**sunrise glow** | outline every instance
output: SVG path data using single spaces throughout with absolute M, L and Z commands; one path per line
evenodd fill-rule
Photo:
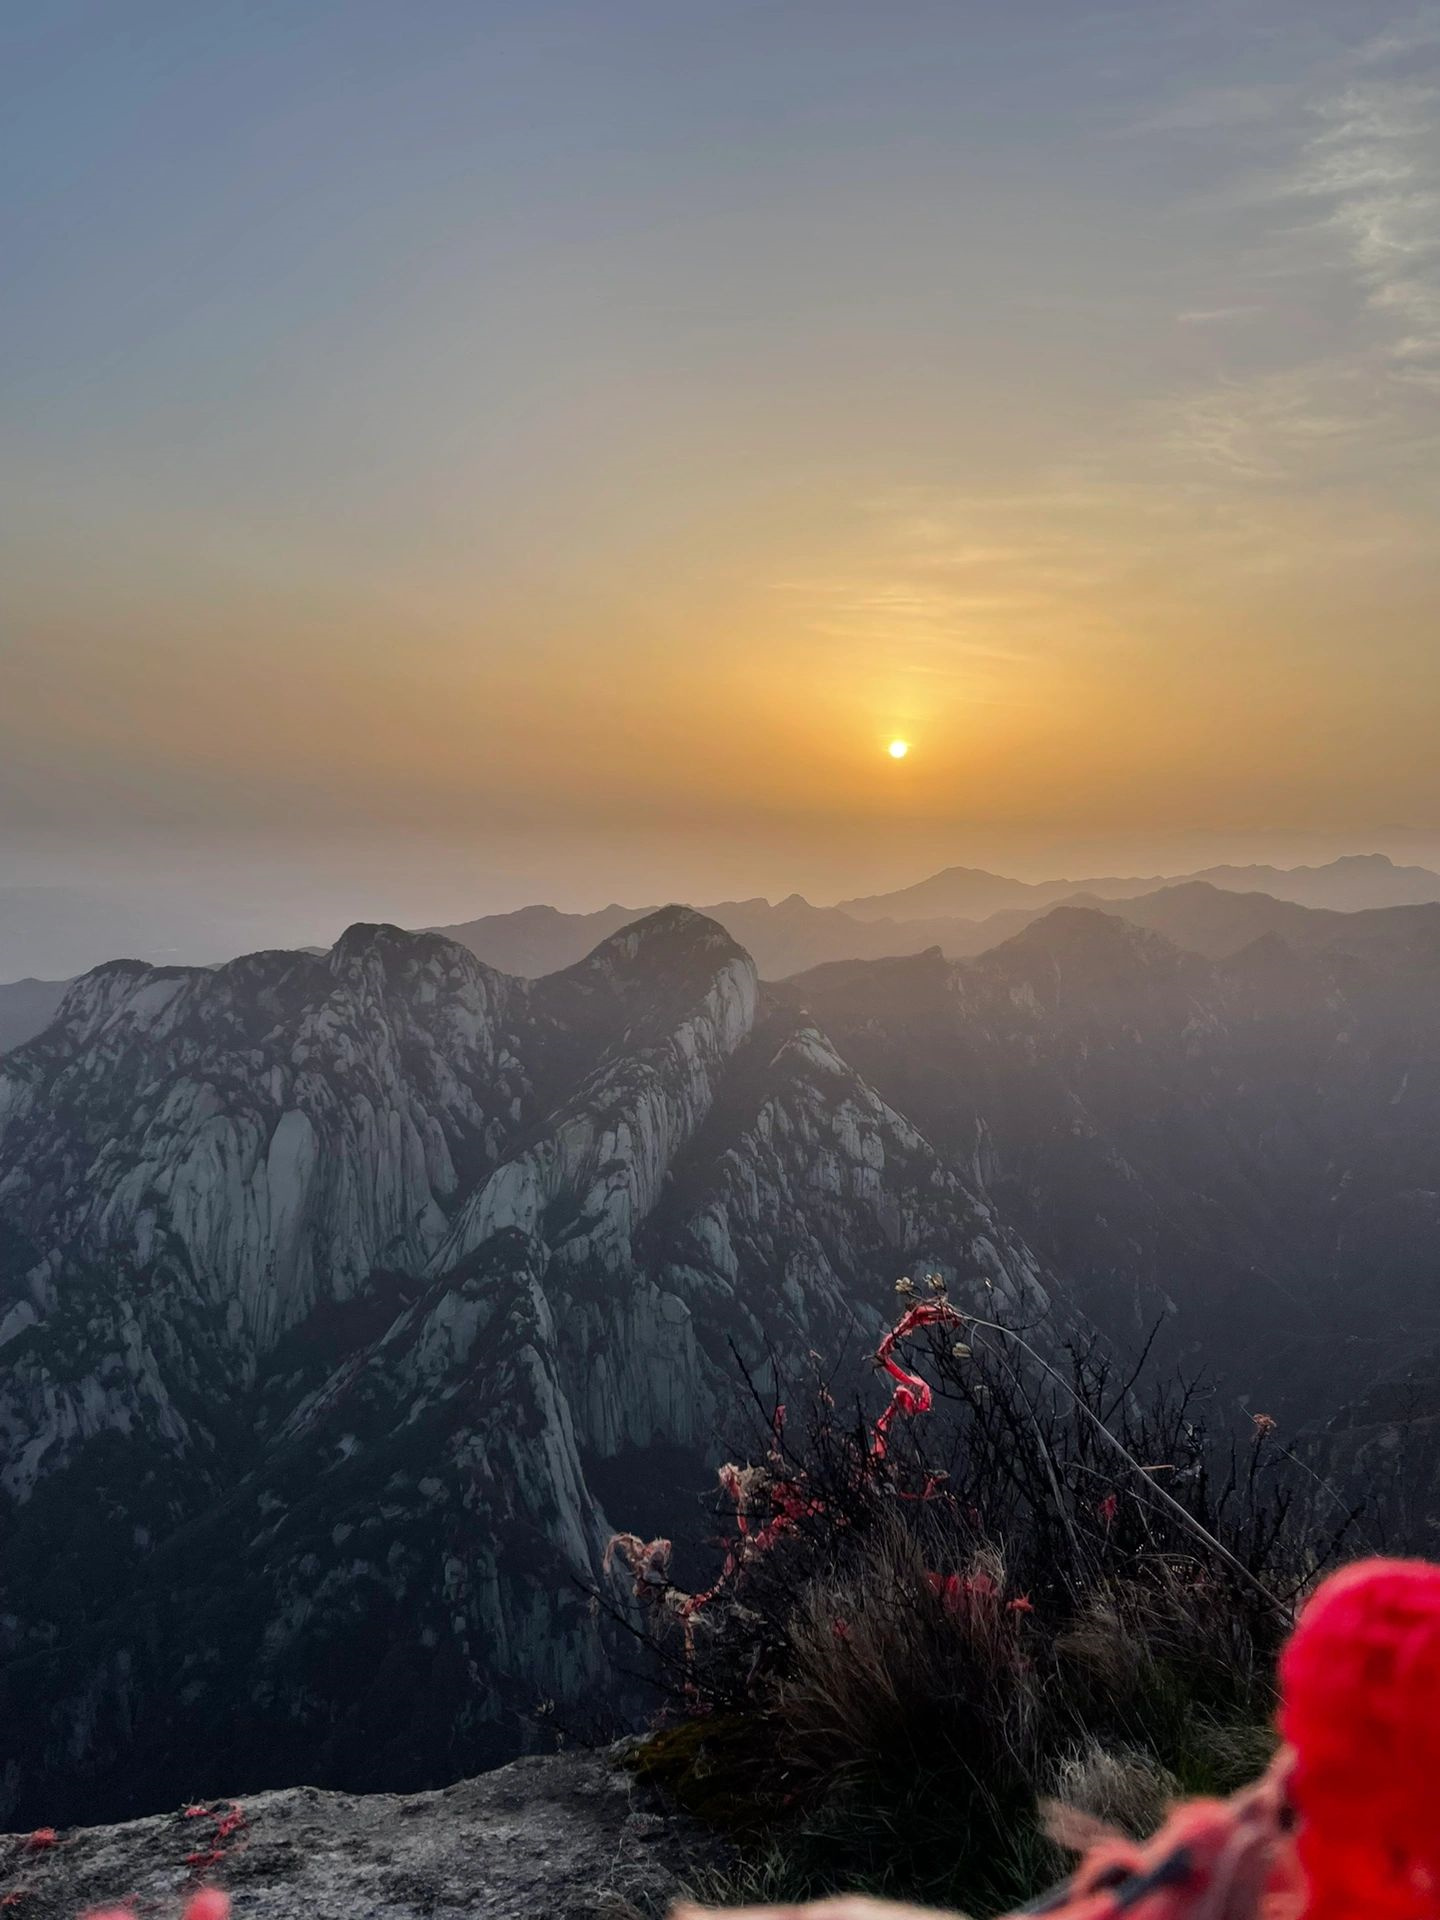
M 499 908 L 808 892 L 834 901 L 945 865 L 1141 874 L 1378 849 L 1440 862 L 1432 719 L 1440 700 L 1439 592 L 1440 255 L 1422 211 L 1440 191 L 1431 95 L 1440 37 L 1381 29 L 1434 7 L 1067 5 L 740 8 L 562 7 L 553 47 L 526 5 L 308 8 L 235 10 L 234 46 L 196 9 L 161 0 L 135 42 L 101 0 L 0 12 L 0 81 L 26 102 L 0 244 L 25 270 L 4 318 L 6 365 L 21 368 L 0 460 L 6 680 L 28 694 L 0 702 L 0 843 L 7 885 L 117 886 L 144 927 L 181 886 L 180 861 L 227 903 L 289 887 L 283 924 L 249 919 L 218 947 L 312 942 L 349 918 L 446 924 Z M 194 101 L 214 106 L 207 139 L 191 138 Z

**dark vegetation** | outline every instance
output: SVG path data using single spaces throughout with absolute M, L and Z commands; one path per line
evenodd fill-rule
M 960 1318 L 932 1282 L 910 1299 L 887 1367 L 894 1396 L 879 1420 L 840 1410 L 822 1379 L 809 1384 L 805 1413 L 766 1402 L 757 1463 L 721 1474 L 726 1567 L 710 1592 L 689 1596 L 670 1584 L 666 1541 L 617 1540 L 643 1602 L 644 1640 L 669 1698 L 656 1730 L 630 1762 L 736 1841 L 742 1867 L 724 1897 L 804 1898 L 849 1888 L 989 1914 L 1034 1898 L 1066 1868 L 1043 1833 L 1043 1803 L 1056 1799 L 1137 1835 L 1152 1830 L 1175 1795 L 1231 1792 L 1261 1772 L 1272 1748 L 1273 1664 L 1303 1590 L 1342 1550 L 1349 1519 L 1287 1452 L 1263 1415 L 1233 1441 L 1211 1430 L 1207 1397 L 1196 1385 L 1121 1377 L 1098 1347 L 1070 1349 L 1063 1370 L 1049 1367 L 1015 1329 Z

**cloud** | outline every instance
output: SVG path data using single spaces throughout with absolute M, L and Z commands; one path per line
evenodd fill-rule
M 1339 268 L 1349 274 L 1389 333 L 1388 355 L 1403 370 L 1421 360 L 1440 359 L 1440 88 L 1393 81 L 1356 83 L 1314 110 L 1322 125 L 1305 146 L 1291 193 L 1321 205 L 1320 234 L 1334 240 Z
M 1393 385 L 1364 359 L 1356 362 L 1341 357 L 1252 378 L 1223 381 L 1175 402 L 1167 446 L 1181 460 L 1190 457 L 1224 470 L 1233 479 L 1283 482 L 1332 476 L 1342 465 L 1358 472 L 1433 443 L 1435 430 L 1398 401 Z
M 1324 45 L 1291 78 L 1188 93 L 1125 131 L 1191 152 L 1212 135 L 1195 196 L 1175 204 L 1177 221 L 1193 215 L 1196 249 L 1175 248 L 1187 294 L 1169 307 L 1177 371 L 1119 405 L 1100 433 L 1059 423 L 1053 458 L 1015 461 L 989 490 L 973 473 L 953 486 L 896 486 L 865 501 L 843 569 L 790 585 L 815 632 L 859 642 L 918 675 L 945 661 L 999 693 L 1042 658 L 1094 659 L 1156 635 L 1327 631 L 1369 603 L 1406 594 L 1435 569 L 1424 503 L 1440 472 L 1440 75 L 1426 71 L 1431 52 L 1440 65 L 1440 9 L 1429 9 L 1340 54 Z M 1220 370 L 1200 381 L 1192 370 L 1205 359 Z
M 1428 54 L 1440 55 L 1440 12 L 1430 10 L 1365 42 L 1294 89 L 1271 134 L 1268 165 L 1233 184 L 1229 203 L 1238 226 L 1253 228 L 1239 256 L 1297 320 L 1289 362 L 1224 376 L 1208 388 L 1176 397 L 1164 439 L 1173 454 L 1241 480 L 1306 484 L 1425 460 L 1440 447 L 1440 420 L 1430 403 L 1440 398 L 1440 83 L 1427 77 Z M 1249 315 L 1236 302 L 1181 313 L 1181 324 L 1215 327 Z M 1207 95 L 1190 112 L 1172 111 L 1168 124 L 1182 127 L 1203 116 Z M 1284 354 L 1284 339 L 1271 326 L 1266 337 L 1273 360 Z
M 1356 50 L 1352 64 L 1361 69 L 1389 64 L 1421 54 L 1434 52 L 1440 45 L 1440 14 L 1431 6 L 1419 11 L 1409 22 L 1392 24 Z

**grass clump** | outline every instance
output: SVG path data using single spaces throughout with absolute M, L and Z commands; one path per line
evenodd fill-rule
M 1338 1553 L 1343 1533 L 1311 1523 L 1266 1420 L 1230 1446 L 1207 1430 L 1201 1395 L 1181 1382 L 1142 1391 L 1138 1375 L 1120 1380 L 1097 1348 L 1072 1350 L 1059 1370 L 1003 1324 L 961 1321 L 938 1289 L 908 1309 L 878 1355 L 892 1388 L 885 1411 L 841 1418 L 827 1383 L 815 1380 L 801 1421 L 770 1403 L 756 1461 L 724 1469 L 725 1563 L 710 1591 L 687 1595 L 668 1583 L 666 1543 L 619 1537 L 615 1550 L 635 1571 L 648 1649 L 670 1701 L 660 1727 L 629 1763 L 736 1841 L 740 1866 L 725 1886 L 698 1891 L 733 1899 L 803 1899 L 847 1889 L 993 1915 L 1033 1898 L 1065 1870 L 1040 1811 L 1053 1798 L 1140 1838 L 1154 1829 L 1174 1796 L 1229 1793 L 1256 1776 L 1272 1751 L 1273 1667 L 1301 1592 Z

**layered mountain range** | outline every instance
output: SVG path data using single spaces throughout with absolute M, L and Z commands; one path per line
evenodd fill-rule
M 615 935 L 577 966 L 532 984 L 496 973 L 455 942 L 383 927 L 353 927 L 329 954 L 263 953 L 209 971 L 112 963 L 74 985 L 51 1028 L 0 1068 L 0 1531 L 4 1825 L 128 1812 L 246 1780 L 405 1786 L 456 1776 L 516 1750 L 537 1699 L 579 1714 L 615 1692 L 594 1592 L 623 1603 L 604 1566 L 607 1537 L 661 1497 L 688 1527 L 730 1422 L 738 1365 L 873 1345 L 899 1275 L 918 1263 L 950 1275 L 958 1299 L 999 1303 L 1046 1339 L 1069 1323 L 1049 1275 L 973 1184 L 861 1078 L 807 1018 L 760 995 L 752 960 L 713 921 L 671 908 Z
M 1424 868 L 1397 866 L 1383 855 L 1352 856 L 1315 868 L 1223 867 L 1179 878 L 1108 878 L 1028 883 L 974 869 L 953 867 L 901 891 L 817 907 L 796 893 L 776 903 L 760 898 L 710 904 L 699 909 L 720 924 L 753 956 L 763 979 L 780 979 L 831 960 L 879 958 L 917 953 L 934 944 L 952 958 L 970 957 L 997 946 L 1062 902 L 1101 906 L 1215 956 L 1234 950 L 1264 932 L 1297 928 L 1304 909 L 1343 914 L 1440 902 L 1440 876 Z M 573 963 L 600 940 L 646 912 L 613 904 L 594 913 L 574 914 L 539 905 L 437 929 L 504 971 L 534 977 Z
M 1377 907 L 1424 904 L 1440 900 L 1440 875 L 1425 867 L 1397 865 L 1387 855 L 1370 854 L 1344 856 L 1322 865 L 1284 868 L 1261 864 L 1216 866 L 1178 876 L 1108 877 L 1085 880 L 1059 879 L 1030 883 L 966 867 L 950 867 L 912 886 L 887 893 L 841 901 L 840 909 L 858 919 L 913 919 L 939 916 L 984 917 L 1009 909 L 1046 908 L 1080 894 L 1106 900 L 1121 900 L 1191 881 L 1229 891 L 1263 893 L 1304 906 L 1346 911 Z
M 1301 906 L 1342 912 L 1440 902 L 1440 874 L 1373 854 L 1345 857 L 1317 867 L 1226 866 L 1181 876 L 1049 880 L 1030 883 L 972 868 L 952 867 L 904 889 L 821 907 L 794 893 L 776 903 L 760 897 L 699 906 L 753 956 L 763 979 L 780 978 L 830 960 L 914 953 L 934 943 L 954 958 L 985 951 L 1064 900 L 1119 905 L 1192 884 L 1230 893 L 1265 895 Z M 191 903 L 182 910 L 137 898 L 92 897 L 61 888 L 0 888 L 0 1053 L 32 1037 L 52 1018 L 69 977 L 98 962 L 122 956 L 166 964 L 184 960 L 209 963 L 257 944 L 265 917 L 264 902 L 230 901 L 222 913 Z M 544 904 L 432 929 L 459 941 L 499 970 L 533 979 L 575 963 L 603 939 L 655 909 L 612 904 L 592 913 L 567 913 Z
M 1213 961 L 1113 914 L 1067 904 L 978 960 L 954 963 L 941 954 L 829 966 L 776 987 L 777 997 L 819 1023 L 852 1062 L 952 1163 L 969 1165 L 1003 1216 L 1065 1280 L 1076 1304 L 1123 1345 L 1164 1317 L 1162 1349 L 1293 1422 L 1327 1418 L 1377 1375 L 1440 1340 L 1433 1251 L 1440 1240 L 1440 912 L 1430 906 L 1342 916 L 1305 916 L 1284 938 L 1272 931 Z
M 452 1778 L 517 1750 L 538 1699 L 580 1719 L 623 1693 L 604 1611 L 627 1603 L 603 1564 L 612 1527 L 704 1534 L 703 1490 L 736 1427 L 739 1369 L 839 1361 L 858 1390 L 898 1274 L 943 1271 L 958 1303 L 1020 1320 L 1041 1350 L 1096 1333 L 1130 1354 L 1158 1327 L 1161 1360 L 1210 1373 L 1221 1425 L 1243 1403 L 1315 1432 L 1340 1470 L 1379 1481 L 1387 1459 L 1415 1468 L 1398 1517 L 1414 1534 L 1440 1517 L 1432 1432 L 1440 1325 L 1433 1252 L 1440 1229 L 1440 908 L 1423 904 L 1341 914 L 1195 884 L 1122 905 L 1061 904 L 978 958 L 941 952 L 833 962 L 769 987 L 725 928 L 678 906 L 619 929 L 576 964 L 534 980 L 499 972 L 447 937 L 355 926 L 327 953 L 263 953 L 208 970 L 110 963 L 72 985 L 46 1032 L 0 1061 L 0 1711 L 10 1737 L 0 1791 L 5 1824 L 116 1816 L 250 1781 L 412 1787 Z

